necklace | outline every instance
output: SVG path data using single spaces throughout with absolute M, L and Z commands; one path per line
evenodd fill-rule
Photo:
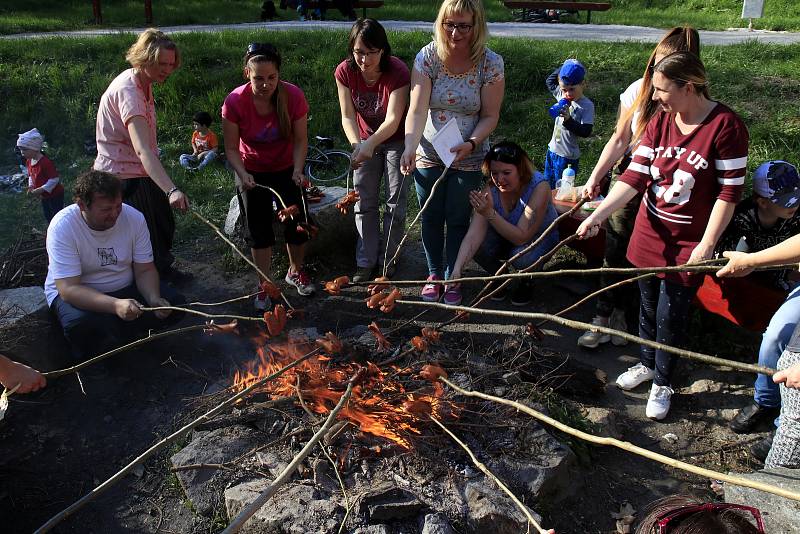
M 379 72 L 375 77 L 371 79 L 367 77 L 366 73 L 362 73 L 362 76 L 367 85 L 372 85 L 376 83 L 380 78 L 381 77 L 381 73 Z

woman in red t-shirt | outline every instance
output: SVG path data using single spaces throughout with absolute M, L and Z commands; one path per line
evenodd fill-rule
M 384 265 L 387 258 L 393 254 L 404 231 L 408 188 L 405 177 L 400 171 L 400 161 L 404 148 L 404 124 L 408 101 L 410 70 L 400 59 L 391 55 L 391 49 L 384 29 L 375 19 L 359 19 L 351 29 L 348 46 L 348 58 L 340 63 L 334 71 L 341 111 L 342 127 L 353 149 L 351 158 L 354 169 L 354 187 L 360 198 L 355 207 L 355 220 L 359 236 L 356 256 L 357 270 L 352 280 L 356 282 L 371 280 L 379 267 L 382 274 L 393 275 L 395 265 Z M 380 238 L 379 200 L 382 177 L 385 177 L 386 198 L 383 221 L 384 239 Z
M 301 213 L 285 223 L 285 237 L 289 259 L 289 267 L 285 280 L 304 296 L 314 293 L 314 285 L 303 269 L 305 243 L 310 237 L 296 224 L 307 220 L 302 197 L 303 168 L 307 152 L 307 124 L 308 104 L 302 91 L 296 86 L 280 79 L 281 56 L 272 44 L 251 43 L 244 58 L 244 75 L 248 82 L 232 91 L 225 99 L 222 110 L 225 153 L 238 178 L 237 196 L 246 221 L 245 238 L 250 246 L 254 261 L 263 273 L 269 273 L 275 236 L 272 229 L 273 213 L 273 193 L 260 185 L 274 189 L 288 206 L 296 205 Z M 256 297 L 255 306 L 258 310 L 267 309 L 268 297 L 262 292 Z
M 677 52 L 667 56 L 654 66 L 652 99 L 660 105 L 661 111 L 651 119 L 626 171 L 597 210 L 580 225 L 576 233 L 581 237 L 591 236 L 609 215 L 639 193 L 644 193 L 628 248 L 627 259 L 636 267 L 670 266 L 694 263 L 711 258 L 715 245 L 731 218 L 742 191 L 746 170 L 749 136 L 745 126 L 736 114 L 723 104 L 710 99 L 705 69 L 699 57 L 689 52 Z M 685 330 L 688 308 L 703 276 L 684 273 L 639 280 L 641 295 L 639 337 L 673 346 Z M 647 417 L 662 420 L 668 412 L 672 393 L 670 380 L 676 357 L 663 351 L 641 346 L 641 362 L 617 378 L 617 385 L 623 389 L 631 389 L 649 380 L 654 380 L 646 409 Z

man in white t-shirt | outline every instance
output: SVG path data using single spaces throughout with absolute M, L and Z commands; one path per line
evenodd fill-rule
M 49 306 L 56 314 L 76 357 L 83 360 L 140 332 L 177 323 L 183 316 L 169 311 L 143 312 L 142 307 L 170 306 L 170 302 L 180 304 L 185 300 L 166 284 L 161 283 L 153 261 L 153 253 L 145 220 L 141 212 L 122 202 L 122 189 L 120 180 L 112 174 L 100 171 L 90 171 L 78 177 L 74 189 L 75 204 L 66 207 L 53 218 L 47 231 L 48 272 L 45 284 L 45 293 Z

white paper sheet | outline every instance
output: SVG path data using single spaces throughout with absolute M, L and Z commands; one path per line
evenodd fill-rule
M 450 151 L 450 149 L 464 142 L 457 124 L 455 118 L 451 118 L 440 130 L 439 129 L 430 141 L 446 168 L 451 166 L 456 154 Z

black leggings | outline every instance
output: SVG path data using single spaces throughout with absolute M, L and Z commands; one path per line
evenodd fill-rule
M 675 341 L 685 338 L 688 310 L 698 287 L 689 287 L 655 277 L 651 277 L 638 282 L 641 293 L 641 300 L 639 322 L 639 336 L 647 340 L 654 341 L 672 346 L 676 345 Z M 655 369 L 655 384 L 661 386 L 669 386 L 672 372 L 678 357 L 667 352 L 641 345 L 641 363 L 651 369 Z

